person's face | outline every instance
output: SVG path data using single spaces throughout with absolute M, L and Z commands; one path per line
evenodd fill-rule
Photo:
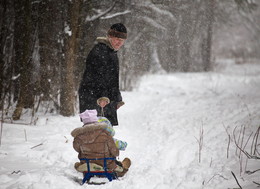
M 115 50 L 119 50 L 124 43 L 125 41 L 125 39 L 115 37 L 111 36 L 109 36 L 110 42 L 112 46 Z

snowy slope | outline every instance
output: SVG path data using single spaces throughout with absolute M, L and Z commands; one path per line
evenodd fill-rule
M 119 161 L 128 156 L 132 161 L 132 166 L 127 175 L 119 180 L 97 186 L 79 186 L 82 175 L 74 170 L 73 166 L 77 159 L 77 154 L 72 147 L 72 138 L 70 134 L 71 130 L 82 125 L 77 116 L 68 118 L 60 116 L 40 116 L 36 126 L 13 124 L 4 124 L 2 144 L 0 148 L 0 188 L 11 189 L 15 188 L 24 189 L 43 189 L 80 188 L 85 187 L 90 188 L 137 189 L 141 188 L 154 189 L 189 189 L 206 188 L 215 189 L 239 188 L 230 171 L 233 171 L 242 187 L 248 189 L 257 188 L 253 181 L 260 183 L 260 171 L 250 175 L 244 173 L 245 169 L 253 171 L 260 168 L 260 160 L 246 160 L 245 155 L 240 163 L 234 143 L 233 134 L 234 128 L 237 127 L 235 134 L 239 136 L 241 127 L 245 128 L 244 138 L 245 142 L 251 132 L 255 132 L 260 124 L 260 65 L 252 64 L 235 65 L 231 64 L 220 71 L 205 73 L 179 73 L 164 75 L 148 75 L 143 78 L 138 88 L 132 92 L 126 92 L 122 94 L 126 105 L 119 110 L 119 117 L 120 127 L 115 127 L 116 133 L 116 138 L 127 141 L 129 145 L 125 151 L 121 152 Z M 231 142 L 228 149 L 228 135 L 231 134 Z M 199 152 L 199 140 L 203 138 L 201 144 L 202 148 Z M 251 140 L 246 147 L 250 148 Z M 199 155 L 201 155 L 201 160 L 199 163 Z M 199 134 L 203 130 L 203 135 Z

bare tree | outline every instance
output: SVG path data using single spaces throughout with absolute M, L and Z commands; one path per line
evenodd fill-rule
M 57 2 L 45 1 L 41 1 L 39 7 L 39 44 L 40 48 L 39 52 L 40 58 L 40 68 L 39 73 L 40 71 L 39 86 L 39 91 L 41 95 L 43 100 L 50 100 L 49 95 L 51 95 L 51 88 L 55 86 L 51 84 L 55 78 L 53 73 L 57 63 L 59 62 L 56 60 L 57 54 L 57 50 L 58 50 L 56 46 L 57 40 L 57 34 L 59 31 L 58 32 L 56 28 L 58 28 L 55 22 L 57 17 L 57 11 L 56 7 L 58 7 Z M 58 78 L 58 75 L 55 76 Z
M 73 0 L 69 6 L 69 17 L 67 25 L 65 25 L 65 29 L 67 33 L 67 37 L 65 40 L 65 59 L 62 64 L 61 73 L 62 83 L 61 81 L 61 86 L 60 101 L 61 109 L 60 114 L 66 116 L 70 116 L 74 115 L 75 111 L 75 88 L 74 79 L 75 59 L 76 61 L 75 55 L 78 49 L 79 43 L 77 40 L 78 35 L 79 35 L 81 24 L 80 14 L 82 6 L 83 1 L 81 0 Z
M 202 47 L 202 52 L 201 50 L 202 56 L 202 60 L 203 70 L 205 71 L 209 71 L 211 68 L 211 54 L 212 42 L 213 30 L 214 16 L 215 4 L 215 0 L 205 0 L 205 21 L 206 29 L 203 36 Z
M 19 93 L 18 100 L 15 111 L 12 116 L 14 120 L 20 119 L 23 108 L 31 108 L 33 105 L 34 97 L 32 89 L 33 89 L 32 84 L 32 58 L 33 46 L 31 34 L 33 34 L 32 13 L 31 1 L 23 0 L 15 0 L 15 36 L 14 34 L 15 40 L 15 60 L 16 66 L 19 70 L 18 72 L 20 76 L 19 79 Z
M 2 97 L 3 90 L 4 72 L 4 50 L 5 42 L 7 34 L 6 29 L 6 24 L 4 23 L 5 19 L 4 20 L 6 13 L 7 9 L 6 5 L 6 1 L 1 1 L 0 18 L 0 33 L 1 31 L 0 40 L 0 97 Z
M 110 0 L 91 1 L 75 0 L 70 1 L 62 0 L 51 1 L 23 0 L 0 0 L 0 91 L 1 103 L 8 107 L 14 107 L 13 119 L 20 119 L 23 108 L 34 108 L 36 112 L 43 104 L 48 104 L 49 110 L 56 110 L 64 116 L 74 115 L 76 103 L 76 92 L 85 66 L 84 62 L 87 54 L 94 44 L 96 37 L 106 34 L 107 28 L 116 22 L 123 22 L 128 28 L 129 36 L 123 50 L 119 51 L 121 80 L 120 87 L 124 90 L 131 90 L 136 84 L 141 76 L 149 71 L 162 69 L 168 72 L 182 71 L 186 72 L 193 71 L 207 71 L 211 69 L 213 53 L 212 48 L 215 44 L 211 41 L 218 28 L 214 24 L 223 25 L 228 23 L 229 17 L 223 15 L 220 22 L 220 14 L 229 15 L 227 8 L 232 4 L 232 10 L 236 10 L 236 19 L 243 22 L 250 32 L 253 46 L 252 51 L 241 50 L 239 54 L 236 48 L 234 54 L 249 56 L 254 53 L 254 56 L 258 57 L 259 39 L 259 5 L 258 1 L 240 0 L 230 1 L 218 0 L 197 0 L 193 1 L 185 0 L 180 1 L 160 0 L 149 0 L 145 1 L 131 0 L 126 1 Z M 40 60 L 35 61 L 39 54 Z

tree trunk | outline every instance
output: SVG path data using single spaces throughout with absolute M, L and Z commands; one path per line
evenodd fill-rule
M 58 88 L 60 78 L 59 74 L 60 64 L 60 58 L 59 54 L 61 53 L 61 49 L 59 47 L 59 36 L 62 30 L 61 23 L 64 22 L 62 19 L 61 13 L 64 8 L 61 1 L 41 1 L 39 8 L 39 42 L 40 48 L 39 52 L 40 56 L 40 76 L 38 90 L 42 97 L 42 100 L 46 100 L 46 101 L 50 100 L 50 96 L 56 99 Z
M 1 81 L 2 89 L 1 95 L 2 93 L 2 102 L 4 102 L 5 108 L 9 108 L 11 104 L 11 98 L 13 90 L 12 85 L 16 81 L 12 80 L 13 75 L 14 63 L 14 47 L 13 49 L 14 43 L 14 20 L 15 22 L 14 15 L 14 1 L 12 0 L 13 1 L 2 0 L 0 6 L 2 7 L 0 19 L 2 29 L 1 30 L 1 38 L 0 51 L 1 71 L 2 77 Z M 7 98 L 3 98 L 4 95 Z
M 212 63 L 211 62 L 211 54 L 212 40 L 213 30 L 214 14 L 215 0 L 205 0 L 206 6 L 206 18 L 207 32 L 206 30 L 205 36 L 202 42 L 202 56 L 203 70 L 205 71 L 209 71 L 211 68 Z
M 6 0 L 2 0 L 0 6 L 1 6 L 0 13 L 0 34 L 1 32 L 0 39 L 0 101 L 1 99 L 0 104 L 3 103 L 2 98 L 3 94 L 3 90 L 4 84 L 3 86 L 4 78 L 4 51 L 5 43 L 7 35 L 5 18 L 6 14 Z
M 73 0 L 69 9 L 69 19 L 68 26 L 66 26 L 67 31 L 66 31 L 68 35 L 66 40 L 65 41 L 65 59 L 62 66 L 62 71 L 61 76 L 62 80 L 61 84 L 60 105 L 61 111 L 60 109 L 60 114 L 64 116 L 72 116 L 76 113 L 74 108 L 76 99 L 75 95 L 74 72 L 76 60 L 75 54 L 77 53 L 79 43 L 77 40 L 78 35 L 80 31 L 80 13 L 82 5 L 82 0 Z
M 51 45 L 51 35 L 55 32 L 51 32 L 49 31 L 53 31 L 51 26 L 53 23 L 54 18 L 52 18 L 52 14 L 56 14 L 51 11 L 49 5 L 54 2 L 46 1 L 42 1 L 40 2 L 39 11 L 39 42 L 40 48 L 39 52 L 40 56 L 40 78 L 39 85 L 38 89 L 43 100 L 49 100 L 50 88 L 51 88 L 50 83 L 51 79 L 50 74 L 53 63 L 51 60 L 53 49 Z
M 31 81 L 32 77 L 32 52 L 31 37 L 32 29 L 31 10 L 32 12 L 31 5 L 31 1 L 25 0 L 15 0 L 15 31 L 14 35 L 15 47 L 15 63 L 19 69 L 19 75 L 20 73 L 19 82 L 20 86 L 19 87 L 19 93 L 17 105 L 12 117 L 15 120 L 21 119 L 20 118 L 23 108 L 29 108 L 33 106 L 34 97 L 32 93 L 32 85 Z

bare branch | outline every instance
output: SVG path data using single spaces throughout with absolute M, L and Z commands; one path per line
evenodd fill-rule
M 37 145 L 30 148 L 32 149 L 40 146 L 44 144 L 42 143 L 41 143 Z
M 245 149 L 245 148 L 247 145 L 253 133 L 253 131 L 248 138 L 245 144 L 243 149 Z
M 253 154 L 253 155 L 248 153 L 246 150 L 242 149 L 242 147 L 240 147 L 237 140 L 236 141 L 235 132 L 237 127 L 235 127 L 234 131 L 233 129 L 233 134 L 234 142 L 237 148 L 238 149 L 239 149 L 241 153 L 245 154 L 249 159 L 260 159 L 260 157 L 256 156 L 258 155 Z M 258 129 L 256 133 L 259 133 L 259 129 Z M 241 132 L 240 133 L 241 135 Z
M 27 141 L 27 136 L 26 129 L 24 129 L 25 139 L 26 143 Z
M 260 129 L 260 126 L 259 126 L 254 136 L 254 140 L 255 138 L 254 143 L 254 149 L 253 154 L 256 155 L 257 150 L 257 146 Z
M 228 140 L 227 153 L 227 160 L 229 156 L 229 150 L 230 146 L 231 138 L 230 134 L 229 134 L 227 129 L 224 124 L 223 122 L 223 127 L 224 127 L 226 132 L 228 136 Z
M 204 131 L 203 127 L 203 123 L 202 121 L 202 125 L 200 129 L 199 135 L 199 139 L 198 140 L 195 136 L 196 141 L 197 140 L 199 147 L 199 164 L 201 161 L 201 153 L 203 145 L 203 135 Z
M 242 148 L 244 140 L 245 132 L 245 126 L 241 126 L 241 132 L 240 132 L 242 136 L 241 141 L 240 147 Z M 239 157 L 241 157 L 242 152 L 240 150 Z M 244 150 L 244 149 L 243 148 L 243 150 Z
M 258 182 L 253 181 L 254 184 L 258 185 L 258 187 L 260 187 L 260 183 L 256 183 Z
M 22 172 L 20 171 L 19 169 L 18 171 L 14 171 L 10 174 L 18 174 Z
M 237 183 L 240 189 L 242 189 L 242 188 L 237 179 L 234 173 L 231 171 L 231 172 Z
M 258 169 L 254 171 L 246 171 L 246 173 L 250 175 L 258 171 L 260 171 L 260 169 Z
M 3 128 L 3 121 L 4 123 L 3 118 L 4 120 L 3 115 L 4 114 L 3 111 L 4 112 L 2 107 L 2 115 L 1 125 L 0 138 L 0 147 L 1 145 L 2 136 Z
M 2 96 L 1 106 L 2 104 L 1 110 L 2 114 L 1 115 L 1 126 L 0 130 L 1 128 L 0 133 L 0 145 L 1 147 L 2 136 L 3 130 L 4 116 L 4 104 L 6 103 L 4 103 L 6 95 L 6 91 L 5 90 L 3 97 Z
M 214 178 L 217 176 L 218 176 L 224 179 L 225 180 L 229 180 L 220 174 L 216 174 L 212 176 L 206 183 L 207 184 Z

